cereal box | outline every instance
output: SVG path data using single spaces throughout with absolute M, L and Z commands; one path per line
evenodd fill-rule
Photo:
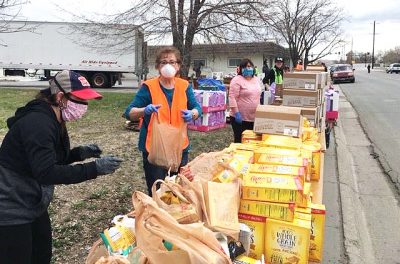
M 248 173 L 243 176 L 242 198 L 245 199 L 252 200 L 276 202 L 287 203 L 296 203 L 296 205 L 302 205 L 307 204 L 308 196 L 309 194 L 304 194 L 303 190 L 302 179 L 297 176 L 287 176 L 275 174 L 260 174 Z
M 287 149 L 283 149 L 271 147 L 262 147 L 258 148 L 253 151 L 254 155 L 254 163 L 258 163 L 258 161 L 264 153 L 265 154 L 270 154 L 284 156 L 290 156 L 301 157 L 302 155 L 302 150 Z
M 239 218 L 239 222 L 247 225 L 250 229 L 252 233 L 251 236 L 249 255 L 248 256 L 252 258 L 259 259 L 260 259 L 264 252 L 264 238 L 265 232 L 266 218 L 265 217 L 257 216 L 246 214 L 239 213 L 238 218 Z
M 241 162 L 240 160 L 236 158 L 232 158 L 231 160 L 224 162 L 226 163 L 221 163 L 217 164 L 215 170 L 214 168 L 213 177 L 213 181 L 222 183 L 226 183 L 231 182 L 237 178 L 238 177 L 242 177 L 249 169 L 249 165 L 250 164 Z M 244 160 L 245 162 L 245 157 Z
M 304 143 L 303 141 L 302 149 L 307 150 L 312 152 L 311 167 L 311 180 L 316 180 L 317 182 L 320 178 L 321 154 L 321 145 L 319 142 L 309 141 L 305 141 Z
M 292 222 L 285 222 L 271 219 L 267 219 L 266 222 L 265 249 L 266 259 L 267 263 L 276 264 L 283 264 L 281 263 L 289 264 L 308 264 L 309 254 L 309 245 L 310 241 L 311 225 L 310 221 L 300 220 L 302 219 L 296 219 Z
M 252 258 L 242 255 L 241 255 L 234 259 L 233 264 L 256 264 L 258 263 L 256 259 Z
M 259 216 L 268 217 L 274 219 L 285 221 L 293 221 L 294 217 L 294 211 L 295 205 L 292 203 L 274 203 L 268 202 L 256 201 L 241 199 L 240 204 L 239 213 L 241 213 Z
M 248 143 L 257 142 L 262 140 L 261 134 L 257 134 L 252 131 L 254 130 L 246 130 L 242 133 L 242 137 L 241 142 L 244 143 Z
M 325 212 L 325 206 L 321 204 L 311 204 L 311 228 L 310 243 L 309 260 L 315 262 L 322 263 L 323 250 L 324 236 Z
M 251 165 L 250 166 L 250 172 L 256 173 L 269 174 L 279 174 L 286 175 L 299 176 L 304 177 L 305 175 L 305 168 L 303 167 L 291 166 L 281 165 L 261 164 L 253 164 Z
M 302 144 L 302 140 L 299 138 L 293 138 L 293 137 L 277 135 L 263 134 L 262 137 L 262 145 L 268 147 L 282 148 L 299 150 Z

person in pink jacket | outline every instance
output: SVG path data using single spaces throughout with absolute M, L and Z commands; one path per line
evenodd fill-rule
M 241 143 L 241 135 L 244 130 L 253 130 L 256 109 L 260 101 L 260 97 L 262 90 L 262 84 L 259 79 L 255 76 L 254 63 L 249 59 L 243 59 L 240 64 L 239 67 L 238 75 L 231 80 L 229 92 L 230 119 L 234 135 L 234 143 Z

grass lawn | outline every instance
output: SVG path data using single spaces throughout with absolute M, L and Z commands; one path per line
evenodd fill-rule
M 99 238 L 98 234 L 108 227 L 109 223 L 115 215 L 124 214 L 132 210 L 131 196 L 134 190 L 146 191 L 145 182 L 143 178 L 142 160 L 141 155 L 137 148 L 138 133 L 124 128 L 125 119 L 120 116 L 133 97 L 133 94 L 105 92 L 103 100 L 90 102 L 87 115 L 77 122 L 72 122 L 67 124 L 72 147 L 83 144 L 96 143 L 102 148 L 104 154 L 114 154 L 124 159 L 120 169 L 111 175 L 102 176 L 94 180 L 79 184 L 57 186 L 54 198 L 49 210 L 51 215 L 53 228 L 53 263 L 83 263 L 93 242 Z M 233 140 L 232 129 L 228 126 L 226 128 L 211 132 L 205 133 L 190 131 L 189 136 L 191 140 L 192 148 L 190 159 L 194 159 L 199 153 L 220 150 L 228 146 Z M 38 90 L 20 89 L 1 89 L 0 95 L 0 143 L 7 132 L 6 119 L 14 114 L 15 110 L 33 98 Z

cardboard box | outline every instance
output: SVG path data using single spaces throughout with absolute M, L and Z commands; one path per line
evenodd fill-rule
M 267 105 L 258 105 L 256 110 L 254 128 L 254 133 L 267 134 L 273 134 L 291 136 L 296 137 L 300 137 L 302 133 L 303 121 L 300 109 L 294 109 L 290 107 Z
M 276 84 L 275 96 L 283 97 L 282 96 L 283 88 L 283 84 Z
M 285 263 L 308 264 L 310 243 L 311 223 L 312 222 L 300 219 L 295 219 L 292 223 L 280 221 L 279 220 L 267 219 L 266 224 L 265 245 L 266 263 Z
M 317 128 L 319 111 L 318 107 L 313 107 L 315 108 L 302 108 L 301 111 L 301 115 L 306 118 L 310 121 L 312 126 Z
M 321 88 L 322 87 L 321 82 L 321 75 L 320 73 L 310 72 L 296 72 L 294 73 L 285 73 L 283 81 L 283 88 L 286 89 L 297 89 L 316 90 Z
M 260 259 L 264 252 L 265 232 L 266 218 L 264 217 L 240 213 L 238 214 L 239 222 L 247 225 L 250 229 L 252 234 L 251 235 L 251 240 L 249 254 L 248 256 L 252 258 L 259 259 Z
M 284 221 L 293 221 L 294 217 L 295 209 L 295 205 L 292 203 L 276 203 L 268 202 L 256 201 L 241 199 L 240 203 L 239 212 L 240 213 L 271 218 Z
M 297 176 L 272 175 L 274 174 L 267 175 L 251 173 L 248 173 L 243 176 L 242 199 L 271 202 L 290 203 L 294 203 L 299 206 L 306 207 L 310 197 L 310 184 L 306 183 L 302 184 L 302 179 Z
M 325 206 L 321 204 L 312 204 L 311 207 L 311 230 L 310 243 L 309 260 L 318 263 L 322 263 L 323 252 L 324 236 L 325 214 Z
M 283 92 L 283 105 L 285 106 L 298 107 L 310 107 L 314 108 L 318 106 L 319 98 L 319 93 L 317 90 L 313 91 L 309 90 L 291 89 L 284 89 Z

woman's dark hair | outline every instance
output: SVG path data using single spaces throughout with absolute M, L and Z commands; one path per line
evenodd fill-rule
M 250 64 L 253 68 L 253 73 L 252 77 L 254 77 L 255 73 L 254 66 L 253 62 L 250 59 L 246 58 L 244 59 L 243 59 L 239 65 L 239 70 L 238 75 L 242 75 L 242 70 L 243 68 L 247 68 L 247 65 Z
M 51 87 L 44 89 L 40 90 L 38 94 L 35 97 L 35 99 L 41 100 L 45 100 L 46 101 L 52 105 L 57 106 L 59 105 L 57 101 L 56 100 L 56 94 L 52 94 L 50 88 Z

